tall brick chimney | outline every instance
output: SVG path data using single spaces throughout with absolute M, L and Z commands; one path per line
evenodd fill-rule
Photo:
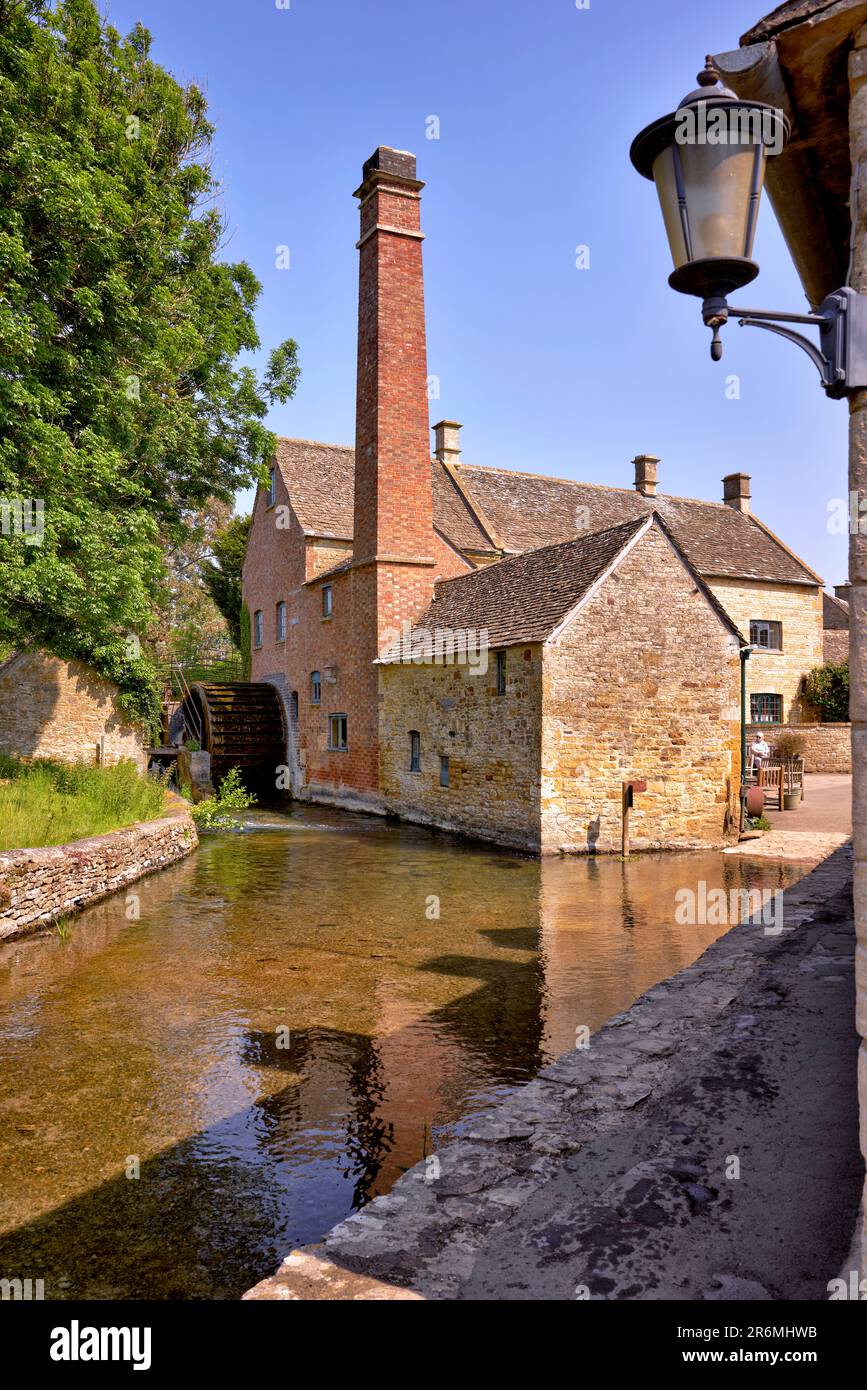
M 660 460 L 657 456 L 647 455 L 639 455 L 633 461 L 635 469 L 635 489 L 645 496 L 650 497 L 655 497 L 657 493 L 657 471 Z
M 737 472 L 725 476 L 723 480 L 724 494 L 723 499 L 725 504 L 736 510 L 749 514 L 751 509 L 751 476 L 741 472 Z
M 432 564 L 433 542 L 426 346 L 419 193 L 424 185 L 416 179 L 416 160 L 413 154 L 380 146 L 364 164 L 362 182 L 355 195 L 360 201 L 360 238 L 354 541 L 355 563 L 379 561 Z

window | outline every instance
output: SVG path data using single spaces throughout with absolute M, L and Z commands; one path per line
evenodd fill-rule
M 263 643 L 263 615 L 262 611 L 255 611 L 254 616 L 253 639 L 255 648 L 260 648 Z
M 496 652 L 496 691 L 497 695 L 504 695 L 506 692 L 506 653 L 503 649 Z
M 442 755 L 440 758 L 440 776 L 439 781 L 441 787 L 449 787 L 449 756 Z
M 417 731 L 411 731 L 409 736 L 410 740 L 410 765 L 409 770 L 412 772 L 421 772 L 420 753 L 420 733 Z
M 768 693 L 752 694 L 750 698 L 750 719 L 752 723 L 780 724 L 783 719 L 783 698 L 780 694 Z
M 321 700 L 321 675 L 319 671 L 313 671 L 311 674 L 311 703 L 315 704 L 319 704 Z
M 322 586 L 322 616 L 325 618 L 331 617 L 333 612 L 333 597 L 332 588 L 331 584 Z
M 272 465 L 269 470 L 269 483 L 267 495 L 267 505 L 270 507 L 274 505 L 276 501 L 276 468 Z
M 328 748 L 332 751 L 345 751 L 348 746 L 348 725 L 347 716 L 343 714 L 334 714 L 329 716 L 329 727 Z
M 750 642 L 752 646 L 771 651 L 782 651 L 782 622 L 761 620 L 750 620 Z
M 299 714 L 299 697 L 297 691 L 292 691 L 290 698 L 290 718 L 293 723 L 298 721 Z
M 276 606 L 276 641 L 281 642 L 285 640 L 286 630 L 286 607 L 285 602 L 278 602 Z

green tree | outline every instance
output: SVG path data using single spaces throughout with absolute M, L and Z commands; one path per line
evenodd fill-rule
M 88 661 L 121 685 L 126 711 L 151 719 L 157 709 L 153 668 L 139 639 L 146 637 L 166 582 L 165 556 L 183 545 L 189 514 L 263 477 L 275 441 L 263 422 L 269 402 L 293 395 L 298 375 L 296 344 L 288 340 L 273 351 L 261 381 L 238 357 L 259 347 L 253 313 L 261 288 L 248 266 L 219 260 L 225 227 L 208 159 L 213 132 L 200 89 L 182 85 L 149 58 L 150 36 L 140 25 L 125 39 L 101 21 L 92 0 L 0 0 L 0 505 L 0 644 L 31 644 Z
M 819 711 L 821 718 L 824 722 L 846 722 L 849 718 L 849 663 L 834 664 L 828 663 L 812 670 L 804 680 L 804 693 L 808 701 Z
M 236 648 L 242 649 L 241 615 L 242 605 L 242 569 L 252 520 L 251 516 L 238 516 L 232 518 L 225 527 L 214 536 L 211 546 L 212 560 L 203 564 L 201 572 L 203 583 L 213 602 L 225 619 Z

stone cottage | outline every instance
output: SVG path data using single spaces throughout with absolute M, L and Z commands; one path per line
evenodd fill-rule
M 623 783 L 637 777 L 647 783 L 630 812 L 634 848 L 691 848 L 722 843 L 737 825 L 740 724 L 739 691 L 740 650 L 745 640 L 692 566 L 658 514 L 511 558 L 480 572 L 442 582 L 428 608 L 380 661 L 380 789 L 387 806 L 412 819 L 478 835 L 516 848 L 547 852 L 620 851 Z M 452 634 L 461 634 L 471 654 L 488 649 L 491 660 L 459 659 L 444 649 Z
M 715 694 L 718 747 L 691 750 L 715 772 L 700 815 L 691 793 L 669 798 L 651 791 L 635 818 L 644 844 L 704 843 L 722 837 L 726 804 L 740 772 L 731 762 L 731 643 L 739 633 L 757 649 L 747 666 L 749 719 L 769 723 L 803 719 L 801 678 L 823 659 L 822 581 L 751 513 L 749 475 L 735 471 L 726 477 L 722 501 L 713 503 L 659 494 L 658 458 L 637 456 L 632 488 L 606 487 L 462 462 L 458 422 L 443 419 L 435 427 L 435 456 L 430 453 L 420 215 L 421 188 L 413 155 L 381 146 L 364 166 L 360 189 L 358 368 L 355 448 L 281 438 L 267 487 L 258 493 L 244 569 L 244 598 L 252 623 L 254 680 L 273 683 L 283 694 L 289 732 L 288 760 L 292 790 L 299 797 L 427 818 L 508 842 L 611 848 L 611 807 L 581 800 L 578 772 L 570 779 L 557 762 L 557 703 L 554 653 L 565 649 L 553 629 L 501 643 L 507 667 L 515 677 L 515 649 L 530 653 L 521 669 L 536 670 L 523 698 L 537 704 L 539 751 L 534 810 L 482 812 L 469 795 L 470 782 L 526 801 L 529 763 L 489 778 L 473 770 L 467 744 L 434 807 L 418 801 L 429 770 L 408 784 L 409 732 L 422 733 L 423 717 L 399 729 L 395 704 L 408 697 L 407 681 L 437 689 L 444 673 L 382 660 L 395 638 L 457 589 L 482 603 L 491 576 L 534 552 L 531 592 L 510 594 L 517 623 L 539 593 L 555 597 L 563 563 L 579 565 L 592 536 L 631 524 L 648 559 L 666 556 L 672 595 L 663 584 L 643 590 L 647 628 L 665 640 L 653 660 L 627 603 L 622 638 L 606 631 L 609 665 L 594 651 L 595 747 L 610 745 L 612 783 L 650 771 L 639 765 L 635 691 L 642 695 L 649 758 L 660 776 L 663 761 L 676 764 L 680 722 L 667 750 L 659 743 L 657 719 L 665 708 L 699 708 L 703 686 L 696 682 L 696 659 Z M 664 613 L 686 576 L 691 587 L 697 629 L 681 628 L 677 647 Z M 587 599 L 604 614 L 623 584 L 618 564 L 603 596 Z M 510 764 L 517 736 L 502 724 L 502 763 Z M 628 672 L 636 685 L 624 705 Z M 576 604 L 583 596 L 566 584 Z

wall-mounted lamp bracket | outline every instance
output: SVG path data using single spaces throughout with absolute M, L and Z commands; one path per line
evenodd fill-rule
M 852 390 L 867 388 L 867 296 L 845 287 L 827 296 L 815 314 L 798 314 L 731 307 L 723 295 L 713 295 L 703 301 L 703 321 L 713 332 L 711 354 L 714 361 L 722 358 L 722 343 L 718 332 L 731 316 L 737 317 L 741 325 L 763 328 L 789 340 L 805 351 L 819 371 L 821 383 L 829 398 L 844 398 Z M 790 323 L 819 328 L 819 344 L 786 326 Z

